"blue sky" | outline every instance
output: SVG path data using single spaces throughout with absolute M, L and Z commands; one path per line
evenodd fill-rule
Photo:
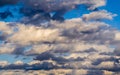
M 119 29 L 120 29 L 120 0 L 108 0 L 107 3 L 107 5 L 103 7 L 99 8 L 100 9 L 105 9 L 109 12 L 116 14 L 118 15 L 113 19 L 115 20 L 109 21 L 105 21 L 114 27 L 115 27 Z M 84 10 L 84 6 L 83 8 L 73 10 L 65 14 L 65 18 L 69 18 L 67 19 L 71 18 L 80 17 L 81 15 L 86 13 L 86 14 L 90 12 L 85 9 Z M 18 60 L 23 60 L 24 57 L 20 57 L 16 59 L 13 58 L 16 56 L 10 55 L 0 55 L 0 60 L 9 60 L 11 62 Z M 19 18 L 23 15 L 18 14 L 18 10 L 16 9 L 16 11 L 15 13 L 14 11 L 14 16 L 16 17 L 12 18 L 8 17 L 8 18 L 4 20 L 7 21 L 17 21 L 18 17 Z M 7 7 L 0 8 L 0 12 L 4 11 L 5 10 L 7 9 L 5 8 L 11 8 L 11 12 L 12 10 L 15 11 L 15 10 L 14 8 L 16 8 L 20 7 L 18 6 L 19 7 L 15 6 L 17 7 L 12 8 L 14 7 Z M 24 61 L 27 62 L 31 60 L 31 57 L 29 60 L 29 58 L 26 60 Z M 15 18 L 17 17 L 17 19 Z M 1 21 L 3 21 L 2 19 Z
M 110 12 L 115 13 L 113 14 L 117 14 L 117 16 L 113 19 L 115 20 L 109 21 L 109 24 L 119 29 L 120 29 L 120 0 L 107 0 L 107 5 L 103 7 L 101 7 L 101 9 L 105 9 L 109 11 Z
M 98 9 L 105 9 L 109 12 L 114 13 L 112 14 L 117 14 L 116 18 L 115 16 L 114 19 L 110 21 L 105 21 L 114 27 L 118 29 L 120 29 L 120 0 L 107 0 L 107 2 L 106 6 L 101 7 Z M 85 7 L 79 7 L 81 8 L 77 9 L 71 11 L 67 13 L 66 13 L 65 17 L 67 18 L 71 18 L 78 17 L 82 16 L 82 14 L 86 14 L 90 12 L 85 9 L 83 8 Z

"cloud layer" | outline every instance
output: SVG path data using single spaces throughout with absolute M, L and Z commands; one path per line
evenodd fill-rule
M 7 63 L 3 61 L 0 63 L 4 63 L 5 64 L 1 65 L 1 69 L 11 70 L 12 69 L 31 70 L 37 70 L 35 69 L 41 70 L 41 69 L 45 70 L 58 69 L 87 69 L 91 70 L 91 69 L 95 70 L 99 70 L 100 73 L 104 73 L 100 71 L 102 70 L 111 71 L 116 72 L 114 71 L 119 71 L 120 65 L 120 58 L 118 52 L 119 54 L 119 39 L 118 34 L 119 36 L 119 31 L 115 29 L 110 28 L 110 26 L 100 21 L 93 20 L 92 22 L 90 21 L 86 21 L 82 18 L 77 18 L 73 19 L 67 20 L 65 21 L 66 22 L 60 23 L 56 21 L 52 21 L 46 26 L 48 27 L 40 26 L 40 27 L 32 25 L 17 24 L 10 29 L 9 27 L 11 27 L 9 23 L 8 24 L 2 23 L 3 27 L 1 30 L 5 34 L 6 39 L 3 40 L 8 42 L 4 44 L 1 47 L 0 53 L 3 54 L 11 54 L 29 56 L 34 56 L 33 62 L 27 63 L 22 62 L 20 61 L 16 62 L 13 64 L 7 64 Z M 28 49 L 30 50 L 25 50 L 25 48 L 30 45 L 32 48 Z M 18 29 L 15 33 L 14 28 Z M 4 32 L 5 30 L 9 31 L 11 32 Z M 113 49 L 112 46 L 117 46 Z M 89 71 L 85 72 L 88 73 L 88 72 Z
M 0 46 L 0 54 L 8 54 L 17 55 L 28 56 L 28 57 L 32 56 L 33 58 L 32 62 L 26 63 L 20 60 L 13 63 L 9 63 L 8 61 L 0 61 L 0 70 L 1 68 L 0 74 L 4 75 L 7 74 L 18 74 L 18 73 L 23 75 L 32 73 L 33 74 L 38 74 L 42 72 L 42 74 L 47 74 L 45 75 L 52 74 L 58 75 L 62 72 L 63 74 L 78 75 L 82 74 L 83 75 L 96 75 L 94 74 L 103 75 L 112 75 L 119 74 L 120 68 L 120 39 L 119 34 L 120 36 L 120 31 L 111 27 L 111 26 L 105 23 L 104 20 L 112 20 L 116 15 L 109 12 L 105 10 L 101 10 L 97 11 L 93 11 L 88 14 L 84 14 L 81 18 L 75 18 L 66 20 L 61 22 L 61 21 L 52 20 L 52 19 L 48 21 L 38 20 L 39 19 L 41 14 L 38 14 L 38 15 L 37 19 L 35 14 L 29 17 L 32 18 L 27 22 L 31 22 L 27 24 L 18 22 L 14 23 L 0 22 L 1 27 L 0 28 L 0 41 L 4 41 Z M 43 10 L 46 12 L 57 11 L 64 8 L 64 7 L 69 8 L 72 10 L 71 5 L 75 6 L 77 4 L 83 4 L 87 5 L 88 9 L 92 10 L 100 6 L 106 5 L 105 4 L 106 0 L 90 0 L 92 1 L 86 0 L 75 0 L 71 2 L 72 1 L 64 0 L 60 0 L 60 3 L 55 0 L 33 0 L 25 0 L 26 5 L 35 10 Z M 58 7 L 53 8 L 54 5 L 55 7 L 57 2 Z M 50 9 L 48 11 L 46 10 L 50 5 Z M 41 3 L 46 3 L 43 7 Z M 39 23 L 36 23 L 36 19 L 37 21 Z M 62 10 L 59 12 L 61 13 Z M 40 71 L 35 71 L 38 70 Z

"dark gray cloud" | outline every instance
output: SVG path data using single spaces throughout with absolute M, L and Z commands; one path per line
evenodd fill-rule
M 118 56 L 120 56 L 120 49 L 118 48 L 117 47 L 114 51 L 114 54 Z
M 5 39 L 6 41 L 6 37 L 4 35 L 0 35 L 0 40 L 4 41 Z
M 26 0 L 22 1 L 24 3 L 24 7 L 22 8 L 21 9 L 21 13 L 22 13 L 30 19 L 25 20 L 27 19 L 26 18 L 21 20 L 23 21 L 21 22 L 28 24 L 32 24 L 30 23 L 35 24 L 36 24 L 36 25 L 41 23 L 41 21 L 48 21 L 52 19 L 52 20 L 56 20 L 62 22 L 64 21 L 64 14 L 69 11 L 74 9 L 77 8 L 78 5 L 82 5 L 86 6 L 89 10 L 93 10 L 97 9 L 97 8 L 105 5 L 106 4 L 106 0 L 97 0 L 99 1 L 91 0 L 92 1 L 84 0 L 85 1 L 80 0 L 76 0 L 72 1 L 73 0 L 69 1 L 71 0 L 59 0 L 61 1 L 55 0 L 49 0 L 51 1 L 47 0 L 38 0 L 40 1 L 36 0 L 32 1 L 33 0 Z M 50 13 L 54 13 L 52 12 L 56 13 L 52 16 L 51 17 Z M 31 16 L 31 20 L 29 17 L 27 16 Z M 36 16 L 37 14 L 37 18 Z
M 85 0 L 84 1 L 80 0 L 76 0 L 72 1 L 72 0 L 71 1 L 67 0 L 59 0 L 61 1 L 55 0 L 38 0 L 40 1 L 36 0 L 32 1 L 33 0 L 3 0 L 5 1 L 0 1 L 0 6 L 10 5 L 14 5 L 20 2 L 24 4 L 22 8 L 20 8 L 20 13 L 24 14 L 25 17 L 21 20 L 22 23 L 29 24 L 33 24 L 37 25 L 44 21 L 48 21 L 52 19 L 53 20 L 57 20 L 61 22 L 65 21 L 64 20 L 64 14 L 69 11 L 74 9 L 77 8 L 78 5 L 83 5 L 87 6 L 89 10 L 94 10 L 99 7 L 104 6 L 106 4 L 106 0 L 100 0 L 96 1 L 92 0 L 91 1 Z M 12 16 L 11 12 L 4 12 L 2 13 L 1 14 L 1 18 L 3 19 L 9 16 Z M 49 14 L 52 13 L 54 12 L 56 13 L 52 16 Z
M 18 3 L 18 1 L 21 1 L 19 0 L 0 0 L 0 6 L 10 5 L 14 5 Z

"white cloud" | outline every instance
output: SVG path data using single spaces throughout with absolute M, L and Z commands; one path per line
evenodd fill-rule
M 10 34 L 14 31 L 12 31 L 10 26 L 8 25 L 9 23 L 4 22 L 0 22 L 0 31 L 4 32 L 4 34 Z
M 114 14 L 110 13 L 105 10 L 101 10 L 99 11 L 93 12 L 89 14 L 85 14 L 82 16 L 83 20 L 87 21 L 92 20 L 92 21 L 96 20 L 97 21 L 107 19 L 112 20 L 115 15 L 116 17 L 116 14 Z
M 59 30 L 57 29 L 48 29 L 50 28 L 47 29 L 38 27 L 32 26 L 19 25 L 19 27 L 18 25 L 19 31 L 13 34 L 14 35 L 10 37 L 9 36 L 8 41 L 15 42 L 20 44 L 24 44 L 27 45 L 25 44 L 36 43 L 49 42 L 60 41 L 64 40 L 64 37 L 60 37 L 60 35 L 61 35 Z
M 10 54 L 14 51 L 15 47 L 15 46 L 9 43 L 8 44 L 4 44 L 0 46 L 0 54 Z
M 16 65 L 23 65 L 24 63 L 20 60 L 13 63 Z
M 0 61 L 0 67 L 4 67 L 8 65 L 9 65 L 8 61 Z
M 96 67 L 100 69 L 105 69 L 110 70 L 108 69 L 113 69 L 117 66 L 115 66 L 114 62 L 108 61 L 106 61 L 101 63 Z
M 116 32 L 115 35 L 115 40 L 119 41 L 120 39 L 120 32 Z
M 29 65 L 40 64 L 41 62 L 37 60 L 33 60 L 35 61 L 32 61 L 28 63 Z

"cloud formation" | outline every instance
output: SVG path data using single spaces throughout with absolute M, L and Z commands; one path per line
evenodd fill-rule
M 107 20 L 112 20 L 116 15 L 109 12 L 105 10 L 94 11 L 89 13 L 90 14 L 85 14 L 80 18 L 75 18 L 66 20 L 62 22 L 54 20 L 44 21 L 40 19 L 41 17 L 37 10 L 47 12 L 55 11 L 57 13 L 59 9 L 60 14 L 63 9 L 63 8 L 72 10 L 73 9 L 75 5 L 84 4 L 88 6 L 88 9 L 92 10 L 100 6 L 106 5 L 105 4 L 106 0 L 77 0 L 71 1 L 65 0 L 61 0 L 57 2 L 57 0 L 25 0 L 26 8 L 28 5 L 32 9 L 34 9 L 36 14 L 34 14 L 27 19 L 32 22 L 28 24 L 24 23 L 12 23 L 0 22 L 1 27 L 0 28 L 0 40 L 5 42 L 2 44 L 0 44 L 0 54 L 5 54 L 20 55 L 29 57 L 32 56 L 33 58 L 32 62 L 26 63 L 21 60 L 17 61 L 13 63 L 9 63 L 8 61 L 0 61 L 0 70 L 1 68 L 0 74 L 4 75 L 8 73 L 15 74 L 30 74 L 32 71 L 32 74 L 39 74 L 39 72 L 47 75 L 50 74 L 54 74 L 58 75 L 62 72 L 64 73 L 62 74 L 78 75 L 82 74 L 87 75 L 94 75 L 97 73 L 98 75 L 111 74 L 119 74 L 120 68 L 120 39 L 119 34 L 120 36 L 120 31 L 111 27 L 111 26 L 102 21 Z M 33 21 L 29 20 L 30 17 Z M 39 23 L 36 23 L 36 19 L 37 21 Z M 49 9 L 48 11 L 45 9 Z M 42 4 L 45 3 L 45 5 Z M 40 71 L 35 71 L 38 70 Z
M 59 0 L 61 1 L 55 0 L 33 0 L 35 1 L 31 0 L 3 0 L 5 1 L 0 1 L 0 6 L 13 5 L 17 5 L 18 3 L 22 3 L 23 5 L 24 6 L 20 7 L 20 11 L 22 11 L 19 13 L 25 14 L 23 15 L 27 17 L 25 17 L 20 21 L 23 23 L 29 24 L 30 23 L 35 24 L 39 24 L 40 22 L 45 20 L 45 21 L 47 20 L 48 21 L 52 19 L 53 20 L 65 21 L 64 20 L 64 14 L 69 11 L 74 9 L 78 7 L 76 6 L 82 5 L 86 6 L 89 10 L 94 10 L 99 7 L 104 6 L 106 4 L 106 0 L 90 0 L 92 1 L 86 0 L 77 0 L 71 1 L 73 0 L 69 1 L 71 0 Z M 13 16 L 12 12 L 10 12 L 6 11 L 8 12 L 4 12 L 1 14 L 1 18 L 4 19 L 9 16 L 13 17 Z M 54 12 L 56 13 L 52 16 L 49 14 L 52 13 Z M 8 13 L 7 15 L 5 14 Z
M 64 18 L 64 14 L 69 11 L 75 9 L 80 5 L 86 6 L 87 9 L 92 10 L 96 10 L 96 8 L 103 6 L 106 4 L 106 0 L 90 0 L 92 1 L 86 0 L 73 0 L 75 1 L 71 0 L 58 0 L 60 1 L 56 0 L 33 0 L 35 1 L 31 0 L 25 0 L 23 1 L 22 1 L 24 5 L 23 9 L 22 7 L 21 9 L 21 13 L 23 13 L 26 17 L 25 16 L 22 20 L 22 23 L 31 24 L 31 23 L 36 25 L 40 24 L 41 21 L 50 21 L 51 19 L 53 20 L 62 21 L 66 20 Z M 51 13 L 55 12 L 54 13 L 56 14 L 51 15 Z
M 33 60 L 37 61 L 37 64 L 31 66 L 31 65 L 26 63 L 20 62 L 16 62 L 16 64 L 11 64 L 3 68 L 8 69 L 32 69 L 30 70 L 39 69 L 54 69 L 65 68 L 70 69 L 68 68 L 76 69 L 75 64 L 73 64 L 73 62 L 76 63 L 77 68 L 80 69 L 94 69 L 101 70 L 99 69 L 105 70 L 116 71 L 120 68 L 119 65 L 119 56 L 117 53 L 115 56 L 116 51 L 120 51 L 115 48 L 116 49 L 114 52 L 114 48 L 113 48 L 109 46 L 113 45 L 117 46 L 118 42 L 116 42 L 116 34 L 120 31 L 112 29 L 106 24 L 102 22 L 98 22 L 94 21 L 90 22 L 90 21 L 87 22 L 82 19 L 79 18 L 77 19 L 66 20 L 65 22 L 61 23 L 60 23 L 56 21 L 51 21 L 48 25 L 48 27 L 43 27 L 45 26 L 38 27 L 31 25 L 18 24 L 14 27 L 18 27 L 18 31 L 15 31 L 17 32 L 11 34 L 11 36 L 7 37 L 7 41 L 11 44 L 12 49 L 9 48 L 6 50 L 2 48 L 1 50 L 1 54 L 5 53 L 16 54 L 31 56 L 31 55 L 35 57 L 34 58 Z M 29 50 L 24 50 L 24 46 L 25 47 L 29 45 L 32 45 L 32 48 Z M 54 61 L 57 64 L 48 63 L 48 60 Z M 4 25 L 4 29 L 9 26 Z M 109 67 L 107 63 L 112 64 Z M 46 64 L 46 66 L 41 66 L 44 64 Z M 35 67 L 35 65 L 40 65 L 37 67 Z M 45 61 L 45 63 L 39 63 L 42 62 Z M 105 36 L 109 36 L 110 37 L 105 37 Z M 16 44 L 15 46 L 14 48 L 14 44 Z M 7 46 L 5 45 L 5 47 L 9 47 Z M 8 30 L 11 31 L 11 29 Z M 37 37 L 38 39 L 35 38 Z
M 59 0 L 61 1 L 55 0 L 39 0 L 41 1 L 36 0 L 32 1 L 34 0 L 24 0 L 23 2 L 34 9 L 37 9 L 42 10 L 46 12 L 56 11 L 66 9 L 64 10 L 68 9 L 67 10 L 74 8 L 75 8 L 75 5 L 79 5 L 83 4 L 87 5 L 89 9 L 94 9 L 98 7 L 103 6 L 106 4 L 106 0 L 96 0 L 98 1 L 94 0 L 90 0 L 92 1 L 86 0 L 73 0 L 75 1 L 69 0 Z
M 99 20 L 97 21 L 107 19 L 112 20 L 115 15 L 116 17 L 116 14 L 112 15 L 114 14 L 108 12 L 105 10 L 100 10 L 102 11 L 91 12 L 93 13 L 83 15 L 83 19 L 87 21 L 90 20 Z

